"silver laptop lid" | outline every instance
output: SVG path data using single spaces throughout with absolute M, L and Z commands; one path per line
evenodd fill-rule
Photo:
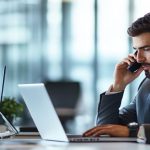
M 38 83 L 36 84 L 19 84 L 18 86 L 21 94 L 29 111 L 38 130 L 42 138 L 43 139 L 48 140 L 59 141 L 63 141 L 68 142 L 68 139 L 62 126 L 54 108 L 49 96 L 43 83 Z

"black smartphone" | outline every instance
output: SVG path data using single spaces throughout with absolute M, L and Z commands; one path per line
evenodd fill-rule
M 142 65 L 141 63 L 136 62 L 135 61 L 132 65 L 128 66 L 128 70 L 132 72 L 134 72 L 138 70 Z

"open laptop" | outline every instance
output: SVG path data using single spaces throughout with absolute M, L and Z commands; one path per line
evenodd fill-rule
M 42 139 L 47 140 L 53 141 L 68 142 L 91 142 L 110 141 L 130 141 L 135 142 L 136 140 L 136 138 L 124 138 L 104 137 L 82 137 L 82 135 L 66 135 L 66 134 L 58 117 L 51 100 L 43 83 L 39 83 L 35 84 L 19 84 L 18 86 L 21 94 L 33 119 L 34 122 L 40 134 Z
M 0 124 L 1 127 L 0 132 L 0 138 L 6 138 L 11 136 L 14 135 L 18 134 L 18 131 L 17 130 L 9 120 L 5 117 L 1 111 L 0 109 L 0 116 L 2 122 L 4 122 Z M 1 90 L 0 101 L 0 105 L 1 105 L 3 98 L 3 94 L 5 82 L 6 71 L 6 67 L 5 65 L 3 72 L 2 83 Z M 4 130 L 2 129 L 4 126 L 5 129 Z

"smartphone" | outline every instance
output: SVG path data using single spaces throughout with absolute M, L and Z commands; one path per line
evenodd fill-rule
M 138 70 L 142 65 L 141 63 L 136 62 L 135 61 L 132 65 L 128 66 L 128 70 L 132 72 L 134 72 Z

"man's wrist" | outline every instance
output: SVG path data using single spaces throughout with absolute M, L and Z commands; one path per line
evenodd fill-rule
M 117 92 L 124 91 L 125 87 L 125 86 L 117 84 L 112 84 L 111 91 L 109 92 Z
M 116 92 L 112 91 L 112 84 L 106 92 L 105 95 L 116 94 L 121 92 L 123 91 L 118 91 Z

